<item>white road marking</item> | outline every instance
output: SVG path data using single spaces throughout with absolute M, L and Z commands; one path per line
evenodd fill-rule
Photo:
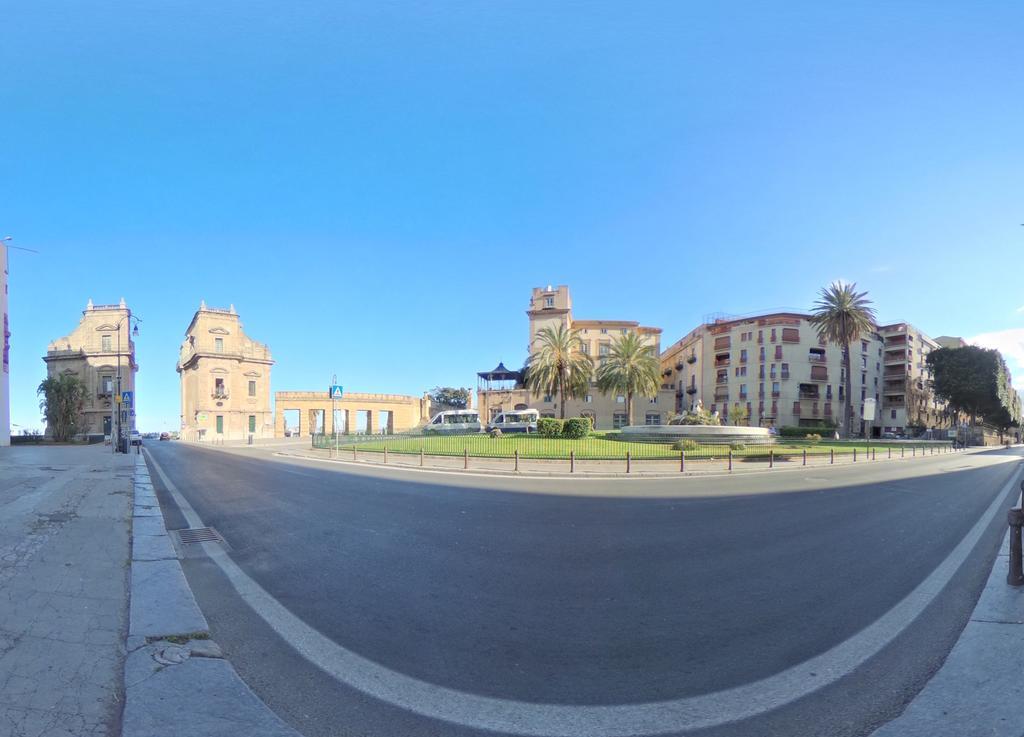
M 662 734 L 712 727 L 751 718 L 795 701 L 843 678 L 887 646 L 927 608 L 965 561 L 994 517 L 1003 511 L 1002 500 L 1021 474 L 1021 465 L 973 527 L 943 561 L 922 583 L 871 625 L 822 654 L 762 680 L 713 693 L 652 703 L 597 706 L 591 705 L 554 705 L 487 697 L 447 688 L 399 673 L 344 648 L 295 616 L 243 571 L 220 547 L 203 543 L 204 550 L 230 580 L 237 593 L 279 635 L 310 662 L 340 682 L 373 697 L 424 716 L 474 728 L 538 737 L 631 737 Z M 200 518 L 150 454 L 152 464 L 191 526 L 204 526 Z

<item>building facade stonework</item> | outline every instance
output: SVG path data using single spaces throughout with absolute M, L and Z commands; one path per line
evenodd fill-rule
M 180 376 L 181 400 L 181 439 L 201 442 L 274 437 L 270 384 L 273 361 L 269 348 L 247 336 L 233 305 L 229 309 L 209 308 L 203 301 L 187 329 L 180 349 L 177 370 Z
M 275 437 L 296 436 L 308 436 L 316 433 L 341 434 L 390 434 L 414 430 L 429 421 L 430 395 L 419 397 L 405 395 L 346 392 L 342 398 L 332 402 L 325 387 L 323 391 L 288 391 L 275 393 Z
M 807 315 L 798 313 L 772 313 L 750 317 L 714 320 L 699 326 L 664 351 L 661 358 L 663 379 L 674 388 L 676 411 L 681 413 L 699 403 L 728 422 L 734 413 L 747 414 L 746 424 L 767 427 L 797 426 L 816 427 L 829 423 L 842 424 L 845 395 L 845 378 L 841 347 L 820 340 Z M 851 357 L 854 427 L 861 428 L 864 399 L 880 399 L 882 341 L 877 334 L 862 335 L 852 346 Z
M 528 356 L 540 348 L 536 338 L 542 329 L 561 325 L 579 332 L 584 352 L 593 358 L 595 371 L 600 366 L 616 338 L 632 332 L 637 333 L 657 357 L 660 353 L 661 328 L 644 326 L 635 321 L 617 320 L 582 320 L 574 318 L 569 287 L 564 285 L 533 288 L 527 313 L 529 324 Z M 627 418 L 625 397 L 618 395 L 605 395 L 598 391 L 596 381 L 592 381 L 590 391 L 582 397 L 566 400 L 565 417 L 588 416 L 596 429 L 614 429 L 629 425 L 657 425 L 667 423 L 674 410 L 674 391 L 670 385 L 664 383 L 655 397 L 633 397 L 632 417 Z M 524 387 L 478 384 L 477 403 L 482 422 L 488 422 L 501 412 L 530 408 L 539 410 L 542 416 L 561 417 L 560 397 L 553 395 L 534 395 Z
M 118 392 L 131 392 L 135 400 L 135 375 L 138 369 L 135 357 L 135 346 L 131 336 L 131 312 L 123 299 L 117 305 L 94 305 L 90 299 L 73 333 L 50 342 L 44 359 L 49 377 L 67 374 L 75 376 L 86 385 L 86 394 L 82 413 L 81 436 L 92 437 L 110 435 L 114 426 Z M 132 407 L 121 407 L 121 421 L 124 428 L 135 429 L 134 408 L 138 401 L 133 401 Z
M 0 242 L 0 313 L 2 313 L 2 333 L 0 337 L 2 341 L 2 370 L 0 370 L 0 446 L 10 445 L 10 395 L 9 374 L 10 354 L 9 356 L 10 334 L 8 311 L 9 307 L 8 294 L 8 247 Z

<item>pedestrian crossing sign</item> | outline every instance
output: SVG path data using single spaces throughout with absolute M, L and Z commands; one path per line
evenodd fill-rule
M 343 396 L 343 389 L 342 385 L 331 385 L 329 391 L 329 398 L 334 399 L 341 399 Z

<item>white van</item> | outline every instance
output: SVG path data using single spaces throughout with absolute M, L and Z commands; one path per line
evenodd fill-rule
M 500 429 L 502 433 L 517 432 L 533 433 L 537 432 L 537 426 L 540 413 L 538 409 L 526 409 L 499 413 L 488 426 L 488 430 Z
M 482 428 L 477 410 L 455 410 L 442 412 L 434 416 L 424 428 L 424 433 L 471 433 L 480 432 Z

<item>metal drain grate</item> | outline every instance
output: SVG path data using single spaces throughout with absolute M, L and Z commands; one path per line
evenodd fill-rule
M 214 542 L 223 543 L 223 538 L 212 528 L 208 527 L 183 529 L 175 531 L 181 544 L 196 544 L 206 542 Z

